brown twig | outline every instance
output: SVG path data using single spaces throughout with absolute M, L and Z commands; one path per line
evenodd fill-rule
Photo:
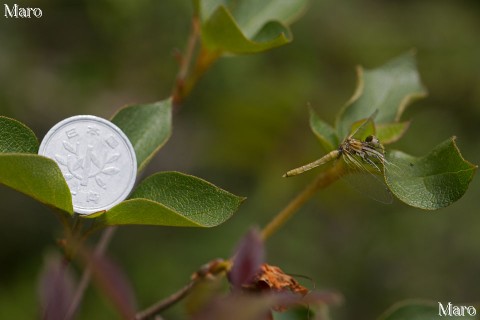
M 176 77 L 175 83 L 172 94 L 172 102 L 174 107 L 177 108 L 180 106 L 184 98 L 188 93 L 185 89 L 185 83 L 188 76 L 193 57 L 197 44 L 199 38 L 200 30 L 199 22 L 198 17 L 194 16 L 192 20 L 192 30 L 187 41 L 187 45 L 184 54 L 177 54 L 177 59 L 179 62 L 180 67 Z
M 185 286 L 174 293 L 168 297 L 158 302 L 144 310 L 140 312 L 135 316 L 135 320 L 142 320 L 150 318 L 170 307 L 185 297 L 190 292 L 197 282 L 198 281 L 192 280 Z
M 205 279 L 212 279 L 221 274 L 226 274 L 231 267 L 232 263 L 231 260 L 214 259 L 203 266 L 192 275 L 191 280 L 188 284 L 168 297 L 157 302 L 144 310 L 137 313 L 135 320 L 143 320 L 152 317 L 165 310 L 187 296 L 197 283 Z
M 174 87 L 172 93 L 172 103 L 175 111 L 178 111 L 183 101 L 189 94 L 197 82 L 201 77 L 219 57 L 219 53 L 207 50 L 202 46 L 196 51 L 199 40 L 201 30 L 199 16 L 193 16 L 192 21 L 192 30 L 187 42 L 187 44 L 184 55 L 177 55 L 180 65 L 179 71 L 177 74 Z M 196 55 L 194 54 L 198 51 Z
M 344 169 L 342 164 L 338 162 L 334 166 L 318 175 L 308 186 L 293 199 L 289 202 L 285 208 L 278 213 L 262 231 L 262 238 L 265 240 L 275 233 L 279 228 L 285 224 L 287 220 L 293 216 L 303 204 L 307 201 L 319 190 L 328 186 L 339 178 L 342 174 Z M 152 317 L 168 308 L 182 299 L 188 294 L 197 282 L 197 280 L 211 274 L 218 274 L 227 270 L 231 265 L 233 259 L 216 262 L 206 265 L 205 270 L 197 273 L 198 277 L 194 277 L 190 283 L 170 296 L 158 302 L 137 314 L 134 320 L 143 320 Z
M 192 20 L 192 30 L 187 42 L 187 47 L 183 56 L 177 55 L 180 65 L 179 72 L 178 72 L 172 94 L 172 99 L 173 107 L 178 110 L 186 96 L 190 93 L 196 83 L 214 62 L 219 57 L 219 53 L 209 51 L 202 47 L 195 56 L 197 46 L 200 36 L 200 22 L 198 16 L 194 16 Z M 81 302 L 82 298 L 91 278 L 91 269 L 88 265 L 83 273 L 70 307 L 65 318 L 71 318 L 75 313 Z M 149 312 L 153 312 L 152 315 L 168 307 L 184 297 L 191 289 L 196 281 L 193 281 L 171 296 L 161 301 L 145 311 L 148 317 Z M 100 255 L 104 253 L 113 235 L 115 228 L 111 227 L 104 231 L 99 242 L 96 247 L 95 253 Z M 193 71 L 192 68 L 194 57 L 195 61 Z M 93 228 L 87 234 L 97 229 Z

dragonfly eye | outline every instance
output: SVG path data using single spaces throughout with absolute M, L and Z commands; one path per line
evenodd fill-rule
M 370 135 L 365 138 L 365 142 L 370 143 L 374 145 L 379 145 L 380 143 L 379 139 L 375 136 L 374 135 Z

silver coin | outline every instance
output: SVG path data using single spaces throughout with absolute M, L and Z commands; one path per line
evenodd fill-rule
M 109 209 L 124 200 L 130 193 L 135 183 L 137 167 L 135 152 L 126 135 L 114 124 L 104 119 L 95 116 L 85 115 L 80 115 L 65 119 L 57 124 L 46 134 L 39 148 L 39 154 L 52 159 L 57 162 L 71 191 L 74 211 L 80 214 L 88 214 Z

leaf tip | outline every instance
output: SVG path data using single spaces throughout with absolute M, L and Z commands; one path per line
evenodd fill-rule
M 265 251 L 262 239 L 258 228 L 252 228 L 243 238 L 240 242 L 236 250 L 232 268 L 229 273 L 229 279 L 232 285 L 237 289 L 241 289 L 243 285 L 249 284 L 253 279 L 259 270 L 261 265 L 264 261 Z

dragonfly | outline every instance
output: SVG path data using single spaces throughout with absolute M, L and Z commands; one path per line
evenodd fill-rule
M 391 203 L 393 199 L 391 193 L 386 186 L 377 176 L 382 175 L 387 161 L 385 158 L 385 148 L 374 134 L 365 135 L 374 129 L 369 128 L 369 123 L 373 128 L 373 118 L 377 115 L 378 109 L 369 117 L 361 122 L 353 132 L 346 137 L 337 149 L 330 152 L 317 160 L 297 168 L 290 170 L 283 175 L 283 177 L 290 177 L 298 175 L 322 165 L 337 160 L 342 159 L 346 165 L 346 173 L 345 177 L 352 176 L 346 180 L 354 187 L 358 185 L 356 189 L 363 193 L 369 191 L 367 195 L 376 200 L 385 203 Z M 373 193 L 367 189 L 374 189 Z

